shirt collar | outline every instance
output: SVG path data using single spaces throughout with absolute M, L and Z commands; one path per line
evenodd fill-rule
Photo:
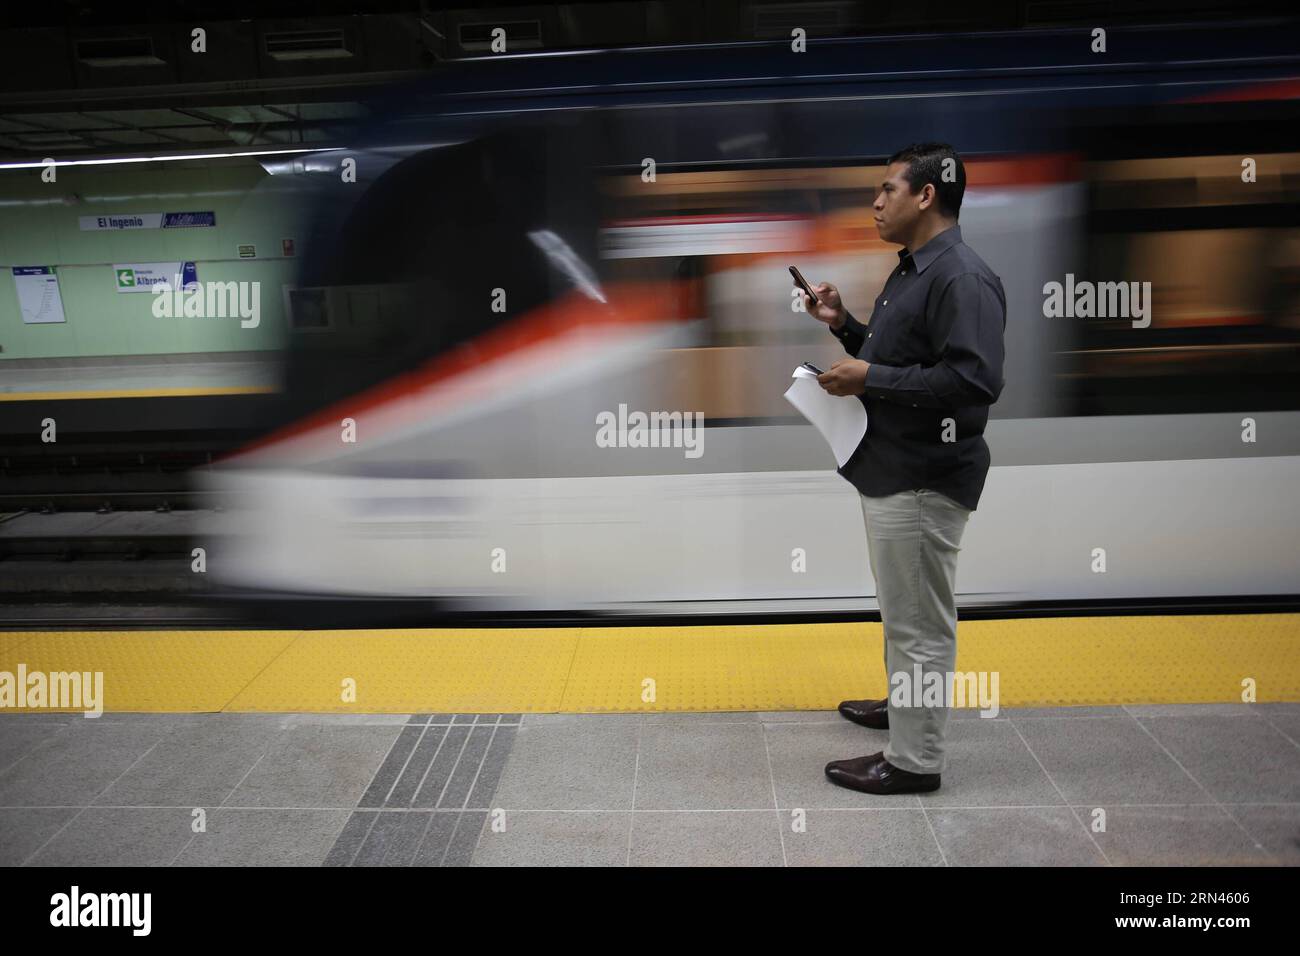
M 918 274 L 923 272 L 938 257 L 954 245 L 962 241 L 960 225 L 955 225 L 934 236 L 919 249 L 912 253 L 901 249 L 898 254 L 901 263 L 910 258 L 914 264 Z

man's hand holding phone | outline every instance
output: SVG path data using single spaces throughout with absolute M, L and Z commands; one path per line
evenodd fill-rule
M 845 311 L 838 291 L 833 284 L 822 282 L 815 286 L 809 286 L 817 296 L 818 302 L 814 304 L 806 289 L 800 289 L 805 310 L 816 319 L 838 330 L 844 323 Z M 796 281 L 796 287 L 801 284 Z
M 795 266 L 789 266 L 796 287 L 800 288 L 805 309 L 812 316 L 837 331 L 843 326 L 846 314 L 837 287 L 824 281 L 813 288 Z M 805 361 L 804 365 L 818 372 L 818 382 L 829 394 L 837 396 L 860 395 L 865 393 L 865 381 L 869 363 L 859 359 L 841 359 L 833 364 L 828 371 L 823 372 Z M 810 291 L 817 297 L 815 303 Z
M 866 379 L 869 363 L 863 360 L 846 358 L 836 361 L 830 369 L 818 376 L 818 381 L 825 391 L 834 396 L 863 395 L 866 389 Z

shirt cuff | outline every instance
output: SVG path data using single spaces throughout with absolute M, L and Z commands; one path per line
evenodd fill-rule
M 854 326 L 859 324 L 853 315 L 846 308 L 844 322 L 838 330 L 829 325 L 827 327 L 837 338 L 842 339 L 853 330 Z
M 869 394 L 873 389 L 883 392 L 887 392 L 896 386 L 898 372 L 902 372 L 901 368 L 870 362 L 865 377 L 865 388 Z

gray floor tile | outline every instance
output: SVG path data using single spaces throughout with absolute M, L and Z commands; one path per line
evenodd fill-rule
M 423 734 L 403 767 L 396 767 L 395 755 L 390 755 L 376 778 L 376 783 L 382 778 L 388 779 L 390 765 L 401 773 L 382 805 L 395 808 L 411 806 L 415 796 L 424 782 L 428 771 L 446 739 L 446 727 L 430 726 L 423 729 Z M 383 787 L 377 787 L 372 791 L 369 787 L 361 805 L 373 805 L 369 802 L 372 796 L 383 797 L 377 791 Z
M 719 711 L 717 712 L 671 712 L 642 714 L 641 719 L 644 726 L 659 726 L 694 723 L 714 724 L 723 723 L 738 723 L 747 724 L 756 722 L 759 716 L 753 712 L 735 712 Z
M 1176 804 L 1206 802 L 1205 793 L 1161 748 L 1134 719 L 1122 717 L 1112 719 L 1080 720 L 1033 720 L 1016 724 L 1033 753 L 1041 762 L 1069 803 L 1103 805 L 1111 803 L 1161 803 Z
M 702 810 L 773 809 L 773 794 L 762 725 L 755 722 L 739 724 L 706 724 L 684 723 L 644 726 L 641 732 L 635 803 L 636 810 Z
M 949 865 L 956 866 L 1105 866 L 1105 859 L 1069 807 L 1043 807 L 1045 808 L 933 809 L 928 811 L 929 818 Z
M 477 777 L 485 755 L 496 730 L 494 726 L 476 726 L 472 729 L 444 791 L 439 806 L 444 807 L 464 807 Z
M 359 810 L 350 815 L 327 854 L 323 866 L 350 866 L 380 815 L 378 811 L 366 810 Z
M 353 861 L 353 866 L 379 866 L 384 864 L 390 852 L 401 856 L 412 835 L 409 828 L 414 813 L 397 811 L 381 811 L 374 822 Z M 423 825 L 428 823 L 428 814 L 420 814 L 418 822 Z M 423 833 L 423 826 L 415 836 L 417 845 Z
M 860 809 L 832 811 L 808 811 L 805 832 L 793 832 L 788 812 L 781 812 L 785 827 L 784 838 L 787 862 L 792 866 L 937 866 L 943 863 L 938 846 L 921 809 L 895 810 Z
M 239 782 L 266 751 L 269 744 L 281 731 L 267 721 L 222 715 L 213 715 L 200 722 L 188 723 L 175 728 L 95 800 L 98 805 L 138 806 L 214 807 L 227 798 Z
M 109 724 L 148 724 L 172 727 L 195 722 L 201 722 L 212 716 L 213 712 L 175 713 L 143 712 L 129 712 L 113 711 L 106 712 L 95 718 L 86 718 L 78 714 L 64 714 L 63 717 L 72 717 L 72 724 L 86 723 Z
M 442 733 L 442 739 L 427 769 L 423 770 L 419 788 L 409 802 L 412 807 L 430 809 L 447 806 L 445 799 L 449 783 L 468 747 L 473 727 L 468 725 L 449 725 L 441 728 L 430 725 L 429 733 Z
M 531 728 L 535 727 L 593 725 L 606 729 L 621 726 L 637 727 L 642 721 L 642 714 L 609 714 L 605 713 L 589 714 L 567 713 L 526 713 L 521 716 L 521 725 Z
M 66 721 L 45 721 L 35 720 L 19 721 L 10 719 L 0 724 L 0 773 L 64 731 L 67 725 Z
M 835 787 L 822 774 L 827 761 L 882 750 L 888 733 L 854 726 L 833 711 L 503 715 L 107 714 L 96 720 L 61 714 L 0 714 L 0 865 L 33 864 L 332 865 L 624 864 L 630 845 L 635 864 L 780 864 L 803 865 L 938 864 L 932 824 L 952 864 L 1088 865 L 1103 861 L 1086 828 L 1094 806 L 1107 810 L 1107 832 L 1095 836 L 1116 865 L 1300 864 L 1300 704 L 1008 709 L 985 720 L 974 710 L 952 712 L 943 789 L 933 794 L 877 797 Z M 356 807 L 367 799 L 470 808 L 475 812 L 368 812 Z M 208 808 L 208 833 L 192 834 L 189 807 Z M 791 830 L 791 808 L 806 811 L 806 833 Z M 1035 754 L 1085 822 L 1063 805 Z M 1228 807 L 1216 808 L 1178 764 Z M 504 807 L 505 833 L 490 827 L 495 809 Z
M 190 814 L 188 810 L 126 808 L 122 809 L 92 807 L 82 811 L 30 860 L 29 865 L 48 866 L 164 866 L 170 863 L 192 835 Z
M 84 806 L 159 741 L 171 728 L 166 721 L 113 723 L 100 720 L 83 720 L 67 725 L 63 732 L 42 743 L 0 774 L 0 806 Z
M 0 712 L 0 733 L 4 733 L 14 726 L 37 723 L 56 724 L 68 724 L 75 720 L 79 721 L 89 719 L 79 714 L 58 712 L 31 711 L 33 712 Z
M 926 807 L 1047 806 L 1062 804 L 1063 799 L 1018 734 L 1016 725 L 1010 720 L 949 721 L 946 737 L 947 767 L 943 773 L 941 789 L 919 797 Z M 1081 725 L 1091 725 L 1094 721 L 1080 721 Z M 1055 722 L 1072 725 L 1072 721 Z
M 1205 715 L 1178 717 L 1145 717 L 1140 720 L 1152 733 L 1215 798 L 1226 803 L 1247 803 L 1300 802 L 1300 751 L 1266 719 L 1251 717 Z
M 293 727 L 318 726 L 336 727 L 386 725 L 406 725 L 410 717 L 406 714 L 354 714 L 290 713 L 289 714 L 243 715 L 275 720 L 280 727 L 286 729 Z
M 631 813 L 625 812 L 514 812 L 507 810 L 502 818 L 505 829 L 493 831 L 491 814 L 486 818 L 472 859 L 475 866 L 622 866 L 626 863 Z
M 491 809 L 496 802 L 495 795 L 505 766 L 512 751 L 515 736 L 518 731 L 518 726 L 499 725 L 481 765 L 478 777 L 466 802 L 467 809 Z
M 1300 747 L 1300 712 L 1280 711 L 1263 712 L 1264 718 L 1276 729 L 1282 733 L 1294 746 Z
M 462 813 L 439 811 L 430 813 L 428 826 L 422 840 L 411 861 L 412 866 L 441 866 L 446 856 L 460 817 Z
M 1260 716 L 1255 705 L 1242 703 L 1186 703 L 1174 704 L 1125 705 L 1125 710 L 1133 717 L 1179 716 Z
M 1296 716 L 1300 716 L 1300 702 L 1265 702 L 1263 703 L 1257 703 L 1251 706 L 1262 714 L 1268 716 L 1282 714 Z
M 761 723 L 846 723 L 847 721 L 835 711 L 792 711 L 756 712 L 755 716 Z
M 185 866 L 317 866 L 322 864 L 349 817 L 348 810 L 250 810 L 218 809 L 207 815 L 207 832 L 196 834 L 174 864 Z
M 615 720 L 603 717 L 581 719 L 574 721 L 534 723 L 529 714 L 515 735 L 512 752 L 492 803 L 510 810 L 631 810 L 639 718 Z
M 835 710 L 820 710 L 816 711 L 796 711 L 756 712 L 755 716 L 764 723 L 843 723 L 855 726 Z M 951 713 L 952 720 L 981 718 L 981 711 L 977 708 L 952 708 Z M 999 711 L 998 717 L 982 719 L 1002 719 L 1008 711 Z
M 1284 806 L 1233 806 L 1227 809 L 1255 839 L 1280 863 L 1291 866 L 1300 865 L 1300 805 L 1293 804 Z
M 1220 808 L 1215 806 L 1171 806 L 1167 807 L 1107 807 L 1104 832 L 1094 832 L 1094 837 L 1112 864 L 1118 866 L 1233 866 L 1266 864 L 1271 862 L 1269 855 Z M 1089 827 L 1093 826 L 1093 807 L 1077 806 L 1076 810 Z
M 952 707 L 950 711 L 950 721 L 965 720 L 1004 720 L 1010 717 L 1013 711 L 999 708 L 995 714 L 986 714 L 984 710 L 978 707 Z
M 1111 717 L 1125 717 L 1129 716 L 1122 705 L 1108 706 L 1031 707 L 1021 708 L 1004 708 L 999 712 L 999 716 L 1011 719 L 1057 719 Z
M 419 744 L 428 737 L 429 729 L 422 725 L 407 725 L 398 733 L 379 768 L 367 786 L 359 802 L 361 808 L 379 808 L 385 806 L 400 777 L 404 774 Z
M 763 726 L 770 758 L 777 804 L 782 810 L 877 807 L 918 809 L 920 805 L 915 795 L 880 796 L 862 793 L 835 785 L 826 778 L 824 768 L 830 761 L 868 755 L 882 750 L 888 741 L 887 731 L 864 728 L 841 719 L 830 724 L 804 724 L 780 722 Z M 638 808 L 642 805 L 638 790 Z
M 229 807 L 271 807 L 297 809 L 354 808 L 402 729 L 401 725 L 373 726 L 341 726 L 309 725 L 284 729 L 271 741 L 265 755 L 227 800 Z
M 634 866 L 783 866 L 783 860 L 779 819 L 776 811 L 662 812 L 638 812 L 633 815 L 630 863 Z
M 456 827 L 451 837 L 448 849 L 443 861 L 443 866 L 467 866 L 471 864 L 475 848 L 488 815 L 486 811 L 467 811 L 460 814 Z
M 0 809 L 0 866 L 19 866 L 48 840 L 79 811 L 73 808 L 16 808 L 12 809 Z
M 415 859 L 435 811 L 411 811 L 398 814 L 401 818 L 396 834 L 389 842 L 389 848 L 382 861 L 383 866 L 410 866 Z

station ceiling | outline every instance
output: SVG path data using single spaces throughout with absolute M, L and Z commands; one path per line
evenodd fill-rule
M 458 59 L 487 55 L 492 26 L 505 25 L 513 52 L 681 43 L 714 43 L 786 38 L 797 25 L 811 37 L 1014 28 L 1045 25 L 1134 22 L 1136 6 L 1143 22 L 1282 12 L 1277 3 L 1243 0 L 1231 6 L 1209 0 L 1158 0 L 1138 5 L 1100 0 L 921 0 L 886 4 L 871 0 L 817 0 L 813 2 L 758 2 L 754 0 L 665 0 L 535 4 L 445 4 L 424 0 L 259 0 L 98 3 L 87 0 L 51 0 L 38 4 L 7 4 L 0 30 L 0 63 L 6 64 L 0 94 L 0 161 L 278 147 L 331 143 L 336 129 L 365 115 L 367 96 L 393 82 L 422 76 Z

